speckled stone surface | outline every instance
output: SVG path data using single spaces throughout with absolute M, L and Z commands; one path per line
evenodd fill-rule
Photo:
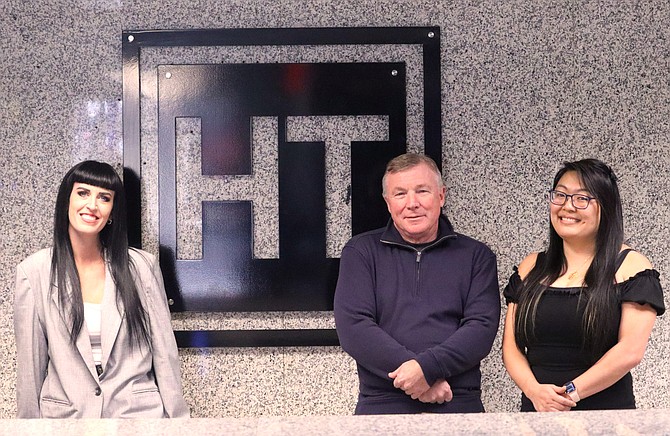
M 533 413 L 505 413 L 434 415 L 324 416 L 229 418 L 154 420 L 124 420 L 114 419 L 92 420 L 0 420 L 3 431 L 9 434 L 38 435 L 46 434 L 55 435 L 111 435 L 124 434 L 165 435 L 191 434 L 206 435 L 230 434 L 241 435 L 352 435 L 360 436 L 397 435 L 536 435 L 559 436 L 588 435 L 670 435 L 670 410 L 664 409 L 650 410 L 605 411 L 537 414 Z
M 648 257 L 660 272 L 664 289 L 670 289 L 670 177 L 670 85 L 669 78 L 670 4 L 666 1 L 527 0 L 423 3 L 412 0 L 287 0 L 283 1 L 211 0 L 52 0 L 48 2 L 0 1 L 0 328 L 0 419 L 15 416 L 15 369 L 11 311 L 15 265 L 28 254 L 50 244 L 53 207 L 57 185 L 66 170 L 81 159 L 96 158 L 122 168 L 121 31 L 136 29 L 383 26 L 441 26 L 443 162 L 448 189 L 446 211 L 458 230 L 488 243 L 498 256 L 501 287 L 514 266 L 530 251 L 543 248 L 547 232 L 547 208 L 542 196 L 561 161 L 593 156 L 611 163 L 620 178 L 628 242 Z M 659 317 L 643 361 L 634 371 L 637 404 L 648 411 L 558 415 L 495 414 L 490 417 L 406 417 L 403 422 L 384 418 L 271 418 L 292 415 L 349 415 L 355 403 L 357 381 L 353 361 L 337 347 L 256 349 L 180 349 L 186 398 L 195 417 L 248 417 L 242 420 L 194 420 L 191 428 L 205 434 L 230 428 L 241 434 L 332 433 L 373 434 L 470 432 L 505 433 L 577 434 L 582 430 L 596 434 L 667 434 L 670 403 L 670 320 Z M 142 86 L 144 247 L 157 251 L 155 67 L 173 62 L 248 62 L 407 61 L 408 141 L 412 150 L 421 150 L 423 101 L 421 46 L 398 46 L 179 48 L 143 51 L 141 68 Z M 172 317 L 176 329 L 333 328 L 331 313 L 179 313 Z M 488 412 L 510 412 L 518 409 L 519 393 L 505 372 L 500 358 L 500 334 L 483 366 L 483 397 Z M 84 433 L 88 428 L 115 433 L 129 432 L 133 422 L 53 423 L 2 421 L 4 430 Z M 195 119 L 179 120 L 180 165 L 195 165 L 198 124 Z M 262 150 L 272 148 L 273 119 L 254 119 L 254 146 L 261 147 L 259 163 L 271 176 L 273 162 Z M 197 257 L 195 210 L 180 220 L 180 256 Z M 256 247 L 261 258 L 276 256 L 276 241 L 272 239 L 272 216 L 268 213 Z M 133 430 L 149 433 L 188 431 L 179 423 L 137 423 Z M 182 180 L 177 188 L 182 202 L 192 197 L 194 187 L 216 188 L 216 183 Z M 272 195 L 271 179 L 238 181 L 246 190 L 254 186 Z M 298 120 L 295 134 L 308 135 L 307 120 Z M 333 252 L 345 237 L 332 233 Z M 344 210 L 333 210 L 333 222 L 341 222 Z M 332 119 L 325 127 L 332 134 L 338 123 Z M 384 135 L 383 121 L 373 133 Z M 356 124 L 344 127 L 354 133 Z

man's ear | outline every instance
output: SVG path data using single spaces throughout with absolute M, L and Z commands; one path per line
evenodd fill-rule
M 383 198 L 385 202 L 387 207 L 387 211 L 388 211 L 390 215 L 391 213 L 390 205 L 389 203 L 386 196 L 384 195 L 382 195 Z

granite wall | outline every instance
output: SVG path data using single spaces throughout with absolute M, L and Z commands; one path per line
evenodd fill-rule
M 670 6 L 669 2 L 536 0 L 439 2 L 348 0 L 219 1 L 51 0 L 47 2 L 3 0 L 0 8 L 0 322 L 0 419 L 15 416 L 15 354 L 12 325 L 14 267 L 23 257 L 50 243 L 53 202 L 60 177 L 72 164 L 87 158 L 109 161 L 121 170 L 123 149 L 121 114 L 122 100 L 121 31 L 135 29 L 382 26 L 437 26 L 441 27 L 442 68 L 443 163 L 448 190 L 446 211 L 458 230 L 488 243 L 498 255 L 501 288 L 514 265 L 529 251 L 542 248 L 547 234 L 547 208 L 542 196 L 561 161 L 595 156 L 613 165 L 620 179 L 629 243 L 649 257 L 661 274 L 664 287 L 669 289 L 670 259 L 667 248 L 670 217 L 668 171 L 670 164 Z M 355 364 L 338 347 L 180 349 L 185 393 L 194 417 L 351 414 L 357 391 Z M 332 313 L 181 313 L 173 316 L 176 329 L 216 329 L 333 327 Z M 658 319 L 644 360 L 634 372 L 638 405 L 643 408 L 670 408 L 669 382 L 670 324 L 667 316 Z M 500 335 L 483 366 L 485 407 L 490 411 L 516 411 L 519 395 L 500 361 Z M 157 245 L 154 203 L 146 202 L 144 245 L 154 251 Z M 149 199 L 156 176 L 149 158 L 145 187 Z M 422 127 L 411 120 L 407 128 L 412 148 L 421 148 L 412 138 Z

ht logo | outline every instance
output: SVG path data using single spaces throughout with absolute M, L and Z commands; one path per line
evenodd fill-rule
M 168 291 L 179 309 L 202 311 L 331 310 L 340 250 L 352 234 L 384 225 L 387 219 L 380 183 L 386 161 L 405 151 L 406 113 L 404 63 L 319 63 L 297 64 L 164 65 L 159 67 L 159 240 L 161 247 L 161 261 Z

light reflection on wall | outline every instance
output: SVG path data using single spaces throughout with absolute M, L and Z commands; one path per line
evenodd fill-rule
M 122 102 L 116 99 L 112 100 L 91 99 L 75 104 L 70 119 L 73 137 L 69 140 L 63 140 L 63 147 L 70 148 L 70 154 L 73 163 L 88 159 L 93 159 L 111 162 L 117 161 L 123 150 L 122 132 L 118 128 L 122 119 Z

